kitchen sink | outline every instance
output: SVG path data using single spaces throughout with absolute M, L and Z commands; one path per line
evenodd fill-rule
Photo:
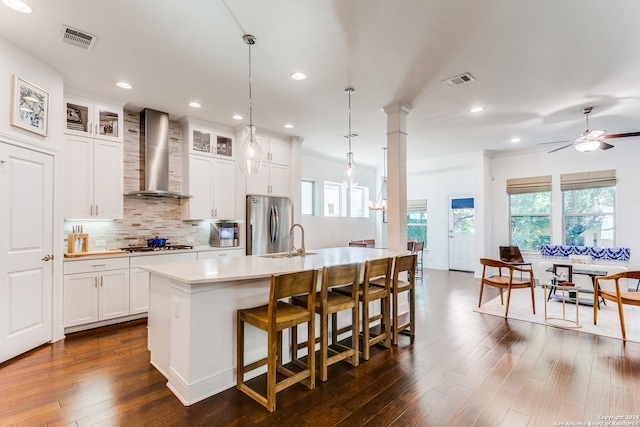
M 289 257 L 288 253 L 274 253 L 276 254 L 272 254 L 260 255 L 260 257 L 267 258 L 285 258 Z M 291 253 L 291 257 L 298 257 L 301 255 L 297 252 Z M 306 252 L 305 256 L 314 255 L 316 255 L 316 253 L 310 252 Z

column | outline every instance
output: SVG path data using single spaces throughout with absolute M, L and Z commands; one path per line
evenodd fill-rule
M 388 191 L 387 204 L 387 247 L 391 250 L 407 250 L 407 226 L 406 222 L 407 208 L 407 174 L 406 165 L 407 153 L 406 149 L 407 143 L 407 116 L 413 107 L 405 103 L 393 103 L 383 108 L 387 116 L 387 158 L 388 170 L 387 187 Z

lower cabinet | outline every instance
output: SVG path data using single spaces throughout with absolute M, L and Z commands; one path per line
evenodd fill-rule
M 129 262 L 128 258 L 102 259 L 65 263 L 64 270 L 63 313 L 63 326 L 68 327 L 111 319 L 129 315 Z
M 237 257 L 245 255 L 245 248 L 235 248 L 233 249 L 218 250 L 208 251 L 204 251 L 198 252 L 198 260 L 207 259 L 216 259 L 222 257 Z
M 155 264 L 196 260 L 198 255 L 194 252 L 187 253 L 179 253 L 131 257 L 130 264 L 130 289 L 129 293 L 130 297 L 130 314 L 144 313 L 148 311 L 149 301 L 149 273 L 141 268 L 142 265 L 151 265 Z

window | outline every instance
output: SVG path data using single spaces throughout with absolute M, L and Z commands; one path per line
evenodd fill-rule
M 608 247 L 615 246 L 615 170 L 561 175 L 561 184 L 563 200 L 564 244 L 576 246 L 591 246 Z
M 335 217 L 346 216 L 346 193 L 342 184 L 330 182 L 324 182 L 324 216 L 331 217 Z
M 350 189 L 349 194 L 350 197 L 349 206 L 350 207 L 349 214 L 350 217 L 356 217 L 360 218 L 369 216 L 368 204 L 369 194 L 369 187 L 358 187 L 360 186 Z
M 315 182 L 310 180 L 302 180 L 301 185 L 301 215 L 315 215 Z
M 409 200 L 407 203 L 407 236 L 408 240 L 414 239 L 425 244 L 425 249 L 427 246 L 427 203 L 426 199 L 421 199 L 419 200 Z
M 542 244 L 551 244 L 551 176 L 536 177 L 512 179 L 507 180 L 507 191 L 509 195 L 511 244 L 517 246 L 522 250 L 538 251 Z

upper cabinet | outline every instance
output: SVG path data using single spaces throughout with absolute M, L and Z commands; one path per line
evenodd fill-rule
M 186 143 L 187 153 L 211 156 L 228 159 L 233 159 L 235 156 L 234 137 L 231 132 L 219 130 L 214 124 L 191 118 L 186 118 L 181 121 L 183 132 L 183 139 Z
M 257 175 L 247 175 L 247 185 L 246 190 L 247 194 L 290 197 L 289 150 L 290 146 L 288 142 L 278 138 L 257 134 L 256 139 L 262 151 L 263 164 Z
M 123 107 L 113 104 L 95 102 L 71 98 L 65 98 L 66 110 L 66 118 L 65 133 L 71 135 L 82 136 L 101 139 L 116 142 L 123 142 Z
M 79 94 L 69 93 L 65 95 L 66 117 L 64 148 L 65 153 L 64 178 L 64 219 L 123 219 L 123 106 L 90 99 Z
M 64 142 L 65 157 L 64 174 L 64 219 L 123 219 L 123 144 L 119 143 L 84 137 L 66 136 Z
M 232 133 L 218 128 L 213 124 L 188 118 L 181 120 L 183 139 L 183 162 L 182 191 L 193 197 L 182 200 L 182 220 L 220 219 L 235 219 L 236 196 L 235 191 L 235 178 L 236 170 L 234 158 L 234 137 Z

